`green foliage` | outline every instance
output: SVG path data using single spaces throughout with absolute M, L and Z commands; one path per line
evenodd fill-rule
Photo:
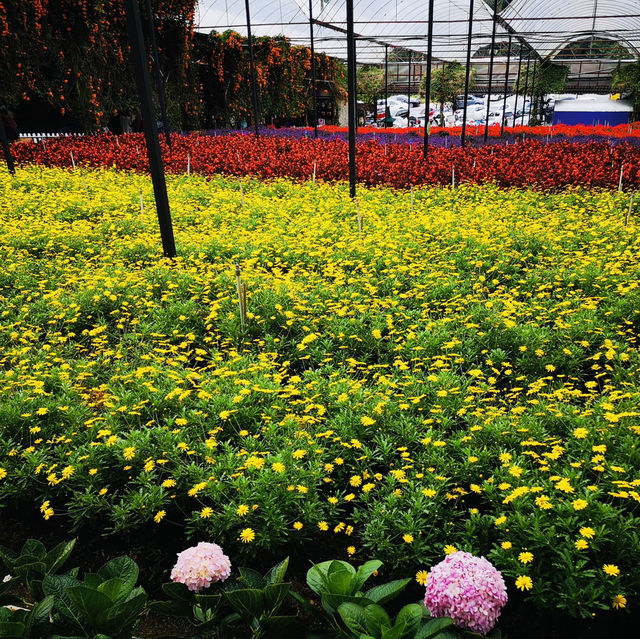
M 374 66 L 368 66 L 366 65 L 359 68 L 357 72 L 357 87 L 358 97 L 369 107 L 375 109 L 376 103 L 383 89 L 385 78 L 384 70 Z
M 456 100 L 456 96 L 464 93 L 466 74 L 466 68 L 458 62 L 448 62 L 442 66 L 432 69 L 430 98 L 432 102 L 440 104 L 441 118 L 441 122 L 444 123 L 444 116 L 443 112 L 446 104 L 454 107 Z M 470 73 L 469 86 L 472 86 L 475 78 L 476 70 L 472 66 Z M 420 91 L 423 96 L 426 91 L 426 74 L 422 79 Z
M 638 112 L 640 105 L 640 62 L 635 62 L 623 65 L 619 64 L 612 72 L 612 78 L 611 89 L 612 93 L 618 93 L 629 96 L 633 100 L 635 111 Z

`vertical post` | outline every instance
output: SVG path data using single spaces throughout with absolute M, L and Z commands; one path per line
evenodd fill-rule
M 170 151 L 172 149 L 169 131 L 165 97 L 164 88 L 160 66 L 160 62 L 155 30 L 151 0 L 147 0 L 148 25 L 154 61 L 154 68 L 156 79 L 158 97 L 166 142 Z
M 502 118 L 500 135 L 502 136 L 504 133 L 505 122 L 506 106 L 506 99 L 507 99 L 510 64 L 512 41 L 512 33 L 509 34 L 508 47 L 507 60 L 506 67 L 504 88 L 503 105 L 503 114 Z
M 11 175 L 15 177 L 15 167 L 10 148 L 9 141 L 7 136 L 5 127 L 3 119 L 0 114 L 0 139 L 3 149 L 4 156 L 7 164 L 8 169 Z
M 531 85 L 531 97 L 529 111 L 529 125 L 530 125 L 533 106 L 535 101 L 536 97 L 534 93 L 536 86 L 536 74 L 537 60 L 534 59 L 534 63 L 532 72 Z
M 318 117 L 317 106 L 316 83 L 316 66 L 314 44 L 313 12 L 312 4 L 312 0 L 309 0 L 309 16 L 310 38 L 311 62 L 311 86 L 313 102 L 313 116 L 314 138 L 318 138 Z
M 132 62 L 135 74 L 137 89 L 141 103 L 142 118 L 157 211 L 164 253 L 165 257 L 176 257 L 176 251 L 163 165 L 158 138 L 157 128 L 154 114 L 150 81 L 147 66 L 138 0 L 125 0 L 125 5 L 127 28 L 131 51 Z
M 259 138 L 259 127 L 258 122 L 259 118 L 258 105 L 258 100 L 255 67 L 254 50 L 251 29 L 251 22 L 249 4 L 249 0 L 245 0 L 245 6 L 248 37 L 248 43 L 250 59 L 250 80 L 252 92 L 254 126 L 256 138 Z
M 467 44 L 467 52 L 465 76 L 464 104 L 463 109 L 463 120 L 461 138 L 461 147 L 465 148 L 466 142 L 467 105 L 468 99 L 469 84 L 470 76 L 471 49 L 473 22 L 473 18 L 474 0 L 470 0 L 469 11 L 469 20 Z
M 524 95 L 523 104 L 523 111 L 522 124 L 524 127 L 524 116 L 526 108 L 526 103 L 528 88 L 530 65 L 531 53 L 530 55 L 530 51 L 527 55 L 527 63 L 525 77 Z
M 409 122 L 411 110 L 411 83 L 412 61 L 412 52 L 413 51 L 409 50 L 408 69 L 408 81 L 407 96 L 408 100 L 407 119 L 407 125 L 409 128 L 410 124 Z
M 385 83 L 384 106 L 384 128 L 387 128 L 388 124 L 387 121 L 388 99 L 388 44 L 385 44 Z
M 522 68 L 523 54 L 522 43 L 520 43 L 520 49 L 519 58 L 518 71 L 516 80 L 515 93 L 516 94 L 513 113 L 514 113 L 513 125 L 514 127 L 516 123 L 517 111 L 517 107 L 520 87 L 521 73 Z
M 346 0 L 347 38 L 348 94 L 348 120 L 349 174 L 350 196 L 353 200 L 356 196 L 356 183 L 357 179 L 356 168 L 356 129 L 357 125 L 356 64 L 356 53 L 355 49 L 353 0 Z
M 428 28 L 427 57 L 426 85 L 425 92 L 425 123 L 424 140 L 423 153 L 425 160 L 428 155 L 429 140 L 430 110 L 432 67 L 433 37 L 434 5 L 434 0 L 429 0 Z
M 487 104 L 485 120 L 484 142 L 487 143 L 489 128 L 489 118 L 492 87 L 494 65 L 495 49 L 495 42 L 497 22 L 498 12 L 498 0 L 494 0 L 492 25 L 491 46 L 489 72 L 489 80 L 487 96 Z

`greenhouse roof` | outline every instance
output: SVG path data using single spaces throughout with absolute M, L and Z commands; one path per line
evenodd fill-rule
M 640 50 L 640 0 L 498 0 L 498 6 L 506 6 L 499 13 L 496 26 L 496 42 L 506 42 L 509 33 L 542 58 L 554 58 L 571 42 L 585 39 L 616 40 L 636 58 Z M 427 51 L 428 2 L 424 0 L 354 0 L 354 28 L 357 38 L 357 56 L 359 62 L 381 62 L 384 58 L 385 47 L 409 49 L 423 56 Z M 307 0 L 251 0 L 250 6 L 253 35 L 286 35 L 295 44 L 309 45 L 309 4 Z M 469 10 L 469 0 L 434 0 L 434 24 L 433 55 L 435 59 L 463 61 L 466 57 Z M 312 0 L 316 49 L 338 58 L 346 58 L 346 3 L 333 0 Z M 233 29 L 246 35 L 245 0 L 200 0 L 196 23 L 199 31 Z M 472 53 L 490 43 L 493 21 L 492 3 L 474 0 Z

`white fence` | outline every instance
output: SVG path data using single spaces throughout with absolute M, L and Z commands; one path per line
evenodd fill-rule
M 32 139 L 34 142 L 44 140 L 50 139 L 54 139 L 66 137 L 79 137 L 84 136 L 84 133 L 30 133 L 20 133 L 19 136 L 20 139 Z

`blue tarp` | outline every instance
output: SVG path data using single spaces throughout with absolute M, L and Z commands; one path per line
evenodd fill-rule
M 597 112 L 591 111 L 559 111 L 554 113 L 553 118 L 553 124 L 578 125 L 607 125 L 614 126 L 620 124 L 626 124 L 630 122 L 631 112 L 621 111 L 608 112 L 604 111 Z

